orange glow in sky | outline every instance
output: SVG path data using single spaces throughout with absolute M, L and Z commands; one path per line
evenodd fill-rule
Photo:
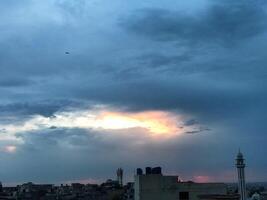
M 8 147 L 7 145 L 4 149 L 4 151 L 8 153 L 12 153 L 16 152 L 17 149 L 16 146 L 10 145 Z
M 102 111 L 97 117 L 95 122 L 95 126 L 99 128 L 108 129 L 125 129 L 138 127 L 140 128 L 144 128 L 148 130 L 152 133 L 156 135 L 160 135 L 177 134 L 181 132 L 178 125 L 181 121 L 180 117 L 166 112 L 158 111 L 153 111 L 134 113 L 126 113 L 116 112 Z
M 8 125 L 1 127 L 7 133 L 15 135 L 15 134 L 20 132 L 35 131 L 52 127 L 61 128 L 72 128 L 93 129 L 98 130 L 96 129 L 115 130 L 113 131 L 119 130 L 137 128 L 145 129 L 150 136 L 160 136 L 159 138 L 163 139 L 162 135 L 163 136 L 168 137 L 167 138 L 178 135 L 186 131 L 183 127 L 184 120 L 182 115 L 178 115 L 174 113 L 163 111 L 154 111 L 132 112 L 128 112 L 114 111 L 108 108 L 103 108 L 101 109 L 85 110 L 73 112 L 59 112 L 52 118 L 41 116 L 34 116 L 23 124 L 15 125 Z M 15 147 L 9 147 L 5 150 L 9 152 L 16 151 Z

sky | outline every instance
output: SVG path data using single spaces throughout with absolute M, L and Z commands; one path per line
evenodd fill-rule
M 246 176 L 248 181 L 266 181 L 267 177 L 266 143 L 267 117 L 267 22 L 266 3 L 262 0 L 193 0 L 181 1 L 171 0 L 135 1 L 123 0 L 0 0 L 0 178 L 3 184 L 14 184 L 32 181 L 37 183 L 100 182 L 110 178 L 114 179 L 116 169 L 121 166 L 124 170 L 125 181 L 131 181 L 136 168 L 162 166 L 164 174 L 177 175 L 183 180 L 222 182 L 235 182 L 237 178 L 235 166 L 235 158 L 240 147 L 246 160 Z

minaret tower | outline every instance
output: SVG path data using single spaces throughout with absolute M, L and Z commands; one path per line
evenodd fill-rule
M 122 187 L 123 185 L 123 169 L 122 168 L 118 168 L 117 171 L 117 180 L 120 186 Z
M 238 189 L 240 196 L 240 200 L 246 200 L 246 192 L 245 175 L 245 165 L 243 155 L 240 151 L 241 150 L 239 150 L 236 160 L 236 164 L 238 175 Z

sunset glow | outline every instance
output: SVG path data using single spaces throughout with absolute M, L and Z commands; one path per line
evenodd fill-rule
M 178 128 L 178 124 L 181 123 L 181 117 L 176 116 L 176 115 L 165 112 L 157 111 L 152 111 L 148 112 L 132 113 L 108 112 L 104 112 L 100 114 L 94 124 L 98 127 L 106 129 L 125 129 L 137 127 L 144 128 L 150 131 L 151 133 L 156 134 L 176 134 L 180 132 L 180 129 Z
M 4 151 L 8 153 L 15 153 L 17 149 L 16 146 L 10 145 L 5 147 L 4 146 Z
M 15 134 L 21 132 L 35 131 L 40 129 L 49 128 L 80 128 L 84 129 L 105 130 L 118 130 L 136 128 L 140 128 L 146 130 L 150 136 L 166 136 L 168 137 L 177 135 L 182 133 L 184 129 L 179 127 L 184 123 L 182 117 L 173 113 L 160 111 L 129 112 L 125 112 L 113 111 L 106 108 L 105 109 L 101 109 L 85 110 L 81 111 L 67 112 L 62 112 L 56 113 L 54 117 L 34 116 L 30 119 L 21 124 L 15 125 L 5 125 L 0 128 L 10 135 L 11 134 Z

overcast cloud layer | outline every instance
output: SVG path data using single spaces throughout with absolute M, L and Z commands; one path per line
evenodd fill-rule
M 266 4 L 260 0 L 242 0 L 235 2 L 229 0 L 211 1 L 192 0 L 188 1 L 165 0 L 145 1 L 137 0 L 133 1 L 117 0 L 110 2 L 102 0 L 0 0 L 0 159 L 1 163 L 0 172 L 1 181 L 8 184 L 28 181 L 57 183 L 67 181 L 102 181 L 108 178 L 114 178 L 116 168 L 121 167 L 125 169 L 127 180 L 131 180 L 136 167 L 161 165 L 166 174 L 178 174 L 183 180 L 236 181 L 234 163 L 235 156 L 239 147 L 244 152 L 247 164 L 248 181 L 264 181 L 267 177 L 267 162 L 265 156 L 267 105 L 267 39 L 267 21 Z M 160 135 L 155 138 L 151 137 L 152 130 L 147 126 L 127 124 L 127 128 L 106 128 L 90 125 L 86 118 L 84 124 L 70 123 L 83 114 L 91 117 L 106 111 L 142 120 L 144 115 L 160 121 L 165 125 L 172 123 L 180 134 L 172 132 L 167 137 Z M 173 118 L 178 120 L 174 125 Z

